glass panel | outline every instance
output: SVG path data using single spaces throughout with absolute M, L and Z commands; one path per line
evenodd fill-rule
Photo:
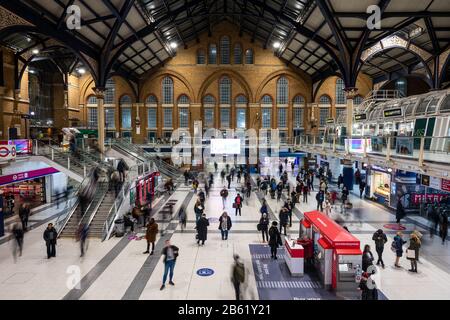
M 189 104 L 190 102 L 189 98 L 188 97 L 188 96 L 183 94 L 183 95 L 180 96 L 178 102 L 178 104 Z
M 361 96 L 356 96 L 354 97 L 354 101 L 353 101 L 355 106 L 360 106 L 358 105 L 362 104 L 363 100 L 363 97 Z
M 97 128 L 98 126 L 97 108 L 88 108 L 88 126 L 91 128 Z
M 247 98 L 245 96 L 241 95 L 240 95 L 236 97 L 236 104 L 247 104 Z
M 264 104 L 268 104 L 272 105 L 273 104 L 272 97 L 268 95 L 264 95 L 261 100 L 261 103 Z
M 156 137 L 156 132 L 154 131 L 148 131 L 147 136 L 149 142 L 151 143 L 155 143 L 157 138 Z
M 148 96 L 146 100 L 146 104 L 157 104 L 157 100 L 155 96 L 153 95 L 149 95 L 151 96 Z
M 319 100 L 319 103 L 325 105 L 331 105 L 331 101 L 329 97 L 325 95 L 322 95 Z
M 230 62 L 230 41 L 228 36 L 223 36 L 225 37 L 222 37 L 220 42 L 221 56 L 221 64 L 229 64 Z
M 251 64 L 255 63 L 253 62 L 254 60 L 252 59 L 254 59 L 253 55 L 253 51 L 252 49 L 248 49 L 247 51 L 246 49 L 246 64 Z
M 450 112 L 450 95 L 447 95 L 443 102 L 442 103 L 440 108 L 440 112 L 446 113 Z
M 126 129 L 131 129 L 131 108 L 121 108 L 122 120 L 122 124 L 121 128 Z
M 212 108 L 205 108 L 204 111 L 204 115 L 205 127 L 212 128 L 214 125 L 214 109 Z
M 115 109 L 113 108 L 106 108 L 105 111 L 105 125 L 106 129 L 115 129 Z
M 123 96 L 122 96 L 120 100 L 120 104 L 131 104 L 132 102 L 131 97 L 127 95 Z
M 114 104 L 115 102 L 115 83 L 113 79 L 111 78 L 107 80 L 105 87 L 105 98 L 104 103 L 107 104 Z
M 304 109 L 302 108 L 294 108 L 293 111 L 293 124 L 294 128 L 300 128 L 304 126 L 303 123 L 303 119 Z
M 424 98 L 416 109 L 415 115 L 421 115 L 425 114 L 427 106 L 430 101 L 431 98 L 426 98 L 425 100 Z
M 157 109 L 155 108 L 148 108 L 147 111 L 148 124 L 148 128 L 156 128 L 157 126 Z
M 172 109 L 170 108 L 164 108 L 163 111 L 163 126 L 166 128 L 170 128 L 173 126 L 172 121 Z
M 329 117 L 329 108 L 319 108 L 320 112 L 319 119 L 320 127 L 325 127 L 326 125 L 326 121 Z
M 416 101 L 412 101 L 414 102 L 410 102 L 407 106 L 405 112 L 405 117 L 408 117 L 412 115 L 414 110 L 414 107 L 416 103 Z
M 173 104 L 173 80 L 169 77 L 165 77 L 162 82 L 162 90 L 163 100 L 163 104 Z
M 229 128 L 230 126 L 230 109 L 228 108 L 221 108 L 220 113 L 220 118 L 221 128 Z
M 205 51 L 203 50 L 198 50 L 197 55 L 197 64 L 205 64 L 206 62 L 205 55 Z
M 278 111 L 278 128 L 287 128 L 287 108 L 279 108 Z
M 227 77 L 223 77 L 220 81 L 220 103 L 223 104 L 231 104 L 231 82 L 229 78 Z
M 204 97 L 203 100 L 203 104 L 210 104 L 215 105 L 215 99 L 212 95 L 208 95 Z
M 97 105 L 97 100 L 96 96 L 90 96 L 88 99 L 87 104 L 93 105 Z
M 188 108 L 179 108 L 179 127 L 182 128 L 189 128 L 189 121 Z
M 288 102 L 288 81 L 286 77 L 281 77 L 277 82 L 277 104 L 287 104 Z
M 234 64 L 242 64 L 242 48 L 240 44 L 235 44 L 234 51 Z
M 217 49 L 215 44 L 210 44 L 209 46 L 208 59 L 208 63 L 211 64 L 216 64 L 217 62 Z
M 294 97 L 293 102 L 294 104 L 299 105 L 303 105 L 305 104 L 305 100 L 304 100 L 303 96 L 298 95 Z
M 262 108 L 262 127 L 265 128 L 271 128 L 271 113 L 272 109 L 270 108 Z
M 440 98 L 434 98 L 428 106 L 426 112 L 426 114 L 432 114 L 436 112 L 437 106 L 438 103 Z
M 242 108 L 238 108 L 237 110 L 236 108 L 236 127 L 241 129 L 245 129 L 246 127 L 246 109 Z
M 343 80 L 339 78 L 336 82 L 336 104 L 346 104 L 346 101 L 344 89 L 345 85 Z

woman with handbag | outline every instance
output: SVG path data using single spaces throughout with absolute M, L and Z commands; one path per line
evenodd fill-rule
M 373 255 L 370 249 L 370 247 L 369 245 L 365 245 L 362 257 L 362 269 L 364 272 L 368 272 L 368 268 L 373 265 L 373 261 L 374 261 Z
M 417 273 L 417 263 L 419 250 L 421 246 L 421 242 L 417 235 L 413 232 L 410 237 L 410 244 L 407 250 L 407 259 L 410 260 L 411 264 L 411 269 L 408 270 L 408 271 Z
M 227 240 L 228 238 L 228 233 L 232 226 L 232 223 L 230 218 L 227 214 L 227 212 L 223 212 L 219 219 L 219 228 L 217 228 L 221 231 L 222 239 L 223 240 Z
M 268 231 L 269 222 L 269 218 L 267 217 L 267 213 L 263 213 L 261 219 L 260 217 L 259 223 L 257 227 L 258 231 L 261 231 L 263 240 L 263 243 L 269 240 Z

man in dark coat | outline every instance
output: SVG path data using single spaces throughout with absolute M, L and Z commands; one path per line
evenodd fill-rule
M 405 216 L 405 211 L 403 206 L 400 200 L 399 200 L 397 204 L 396 213 L 396 222 L 399 224 L 401 224 L 400 220 L 404 218 Z
M 47 228 L 44 232 L 43 237 L 46 243 L 48 260 L 52 257 L 56 257 L 56 251 L 57 233 L 52 223 L 49 223 Z
M 376 251 L 378 255 L 378 259 L 376 264 L 379 265 L 381 262 L 382 267 L 384 268 L 385 266 L 384 262 L 382 258 L 382 254 L 384 250 L 384 246 L 387 241 L 387 237 L 385 233 L 384 233 L 382 229 L 378 229 L 373 235 L 372 240 L 374 240 L 375 244 Z
M 198 239 L 197 240 L 197 244 L 201 245 L 200 244 L 200 240 L 202 243 L 203 246 L 204 244 L 207 239 L 207 227 L 209 226 L 209 222 L 207 218 L 206 219 L 206 214 L 203 214 L 202 216 L 197 222 L 196 226 Z
M 282 245 L 281 236 L 279 231 L 277 227 L 277 222 L 273 221 L 271 226 L 269 230 L 269 245 L 271 249 L 271 258 L 276 260 L 277 258 L 277 248 Z

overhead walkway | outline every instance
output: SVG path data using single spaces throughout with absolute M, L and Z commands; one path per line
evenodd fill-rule
M 422 136 L 414 137 L 386 136 L 364 136 L 340 137 L 333 135 L 325 136 L 305 135 L 294 138 L 293 150 L 330 156 L 342 159 L 346 159 L 354 161 L 362 161 L 369 164 L 373 164 L 396 169 L 422 173 L 436 177 L 449 178 L 450 164 L 450 137 L 426 137 Z M 435 145 L 444 146 L 444 147 L 434 148 L 432 142 L 437 142 Z

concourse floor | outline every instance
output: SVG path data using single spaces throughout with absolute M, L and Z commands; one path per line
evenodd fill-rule
M 280 260 L 272 261 L 269 256 L 270 250 L 262 241 L 261 235 L 255 228 L 259 220 L 262 195 L 255 192 L 244 204 L 241 216 L 236 216 L 232 204 L 238 185 L 235 178 L 225 208 L 234 223 L 227 240 L 222 240 L 218 226 L 218 219 L 223 210 L 219 193 L 223 186 L 217 174 L 215 183 L 206 202 L 206 213 L 210 221 L 207 240 L 204 246 L 198 246 L 195 239 L 195 217 L 193 209 L 196 197 L 190 187 L 181 185 L 171 197 L 160 201 L 175 200 L 175 213 L 182 204 L 187 207 L 188 217 L 187 228 L 182 232 L 176 216 L 170 222 L 162 223 L 157 211 L 154 216 L 165 233 L 157 236 L 155 255 L 142 254 L 146 248 L 146 240 L 137 240 L 144 234 L 142 229 L 137 229 L 137 237 L 112 238 L 106 241 L 90 239 L 86 257 L 80 258 L 79 244 L 72 239 L 58 239 L 57 256 L 48 261 L 42 236 L 46 223 L 36 226 L 26 234 L 23 255 L 14 261 L 12 253 L 14 241 L 5 239 L 0 246 L 0 282 L 1 286 L 0 299 L 134 299 L 147 300 L 234 299 L 235 295 L 231 280 L 231 267 L 233 263 L 233 254 L 239 254 L 247 269 L 247 280 L 243 290 L 243 299 L 357 299 L 360 294 L 356 291 L 343 295 L 325 290 L 313 273 L 294 279 L 288 274 L 282 257 L 283 251 L 279 250 Z M 408 272 L 409 262 L 405 257 L 401 259 L 402 269 L 394 268 L 394 255 L 388 247 L 396 231 L 384 229 L 389 239 L 384 255 L 386 269 L 380 269 L 381 297 L 385 299 L 450 299 L 450 276 L 448 272 L 450 264 L 450 253 L 448 242 L 442 245 L 439 237 L 431 238 L 425 224 L 409 217 L 405 222 L 405 236 L 416 228 L 424 234 L 417 274 Z M 332 217 L 351 231 L 361 242 L 361 246 L 368 244 L 373 245 L 371 238 L 374 231 L 395 220 L 394 215 L 380 205 L 359 198 L 351 194 L 350 199 L 354 207 L 347 215 L 340 214 L 337 207 L 333 209 Z M 180 255 L 176 263 L 173 286 L 167 284 L 164 290 L 160 292 L 163 270 L 161 252 L 165 239 L 170 239 L 172 243 L 180 248 Z M 297 235 L 299 230 L 299 220 L 304 212 L 316 209 L 315 192 L 311 191 L 307 204 L 297 204 L 289 234 Z M 274 200 L 267 198 L 272 213 L 270 219 L 277 219 L 281 203 Z M 214 274 L 207 276 L 198 275 L 197 271 L 203 268 L 211 269 Z M 55 207 L 44 210 L 46 222 L 53 216 L 48 211 L 57 212 Z M 273 278 L 261 279 L 261 271 Z M 296 178 L 290 173 L 290 180 L 293 185 Z

